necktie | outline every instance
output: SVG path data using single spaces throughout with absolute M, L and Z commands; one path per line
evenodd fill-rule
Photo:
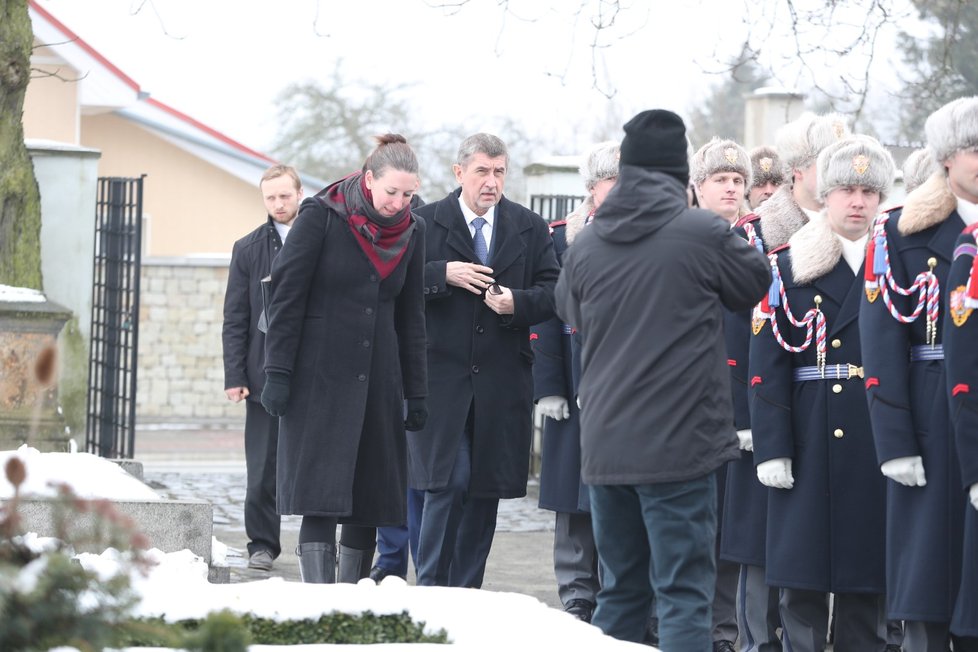
M 483 265 L 487 264 L 488 256 L 488 249 L 487 244 L 482 232 L 482 227 L 487 223 L 485 219 L 481 217 L 475 217 L 471 223 L 474 228 L 473 243 L 474 250 L 477 256 Z

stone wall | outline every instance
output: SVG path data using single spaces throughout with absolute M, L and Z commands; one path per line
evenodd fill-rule
M 221 336 L 223 317 L 223 305 L 228 273 L 228 259 L 174 258 L 147 258 L 142 261 L 137 383 L 137 423 L 184 423 L 221 425 L 244 422 L 244 405 L 232 403 L 225 398 Z

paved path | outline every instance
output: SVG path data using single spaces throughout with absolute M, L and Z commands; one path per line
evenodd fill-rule
M 228 547 L 228 559 L 233 583 L 275 576 L 299 580 L 297 561 L 294 552 L 297 541 L 300 517 L 292 516 L 283 518 L 282 531 L 283 552 L 270 573 L 247 569 L 246 539 L 243 521 L 243 501 L 245 490 L 245 474 L 243 432 L 239 429 L 214 428 L 208 429 L 161 426 L 138 428 L 135 443 L 136 460 L 143 463 L 145 482 L 167 498 L 190 498 L 208 500 L 214 507 L 214 536 Z M 552 564 L 553 513 L 536 508 L 538 487 L 532 480 L 526 498 L 500 501 L 497 529 L 485 576 L 484 590 L 517 592 L 532 595 L 548 605 L 559 607 Z

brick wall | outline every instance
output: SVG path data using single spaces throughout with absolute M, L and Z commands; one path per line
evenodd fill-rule
M 225 398 L 221 338 L 224 296 L 228 273 L 228 259 L 148 258 L 142 262 L 137 383 L 137 423 L 158 422 L 216 424 L 244 422 L 244 405 L 232 403 Z

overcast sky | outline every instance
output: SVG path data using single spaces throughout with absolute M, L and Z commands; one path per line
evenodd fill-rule
M 594 124 L 610 121 L 618 125 L 639 110 L 662 106 L 684 114 L 717 78 L 704 72 L 741 43 L 744 6 L 740 1 L 700 0 L 681 3 L 646 0 L 627 1 L 613 28 L 603 31 L 597 56 L 592 58 L 592 12 L 603 3 L 589 2 L 587 12 L 576 13 L 581 0 L 510 0 L 508 13 L 497 0 L 471 0 L 456 8 L 446 8 L 440 0 L 359 0 L 354 2 L 323 0 L 37 0 L 48 10 L 156 98 L 256 149 L 269 151 L 275 135 L 276 97 L 288 83 L 307 79 L 328 81 L 339 59 L 349 80 L 412 85 L 412 101 L 425 128 L 449 120 L 475 132 L 502 115 L 510 116 L 551 145 L 550 154 L 572 154 L 593 141 Z

